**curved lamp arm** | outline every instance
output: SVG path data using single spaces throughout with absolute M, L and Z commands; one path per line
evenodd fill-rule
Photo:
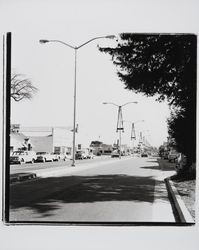
M 82 44 L 76 47 L 76 49 L 78 49 L 91 42 L 91 41 L 99 39 L 104 38 L 114 39 L 116 37 L 113 35 L 110 35 L 106 36 L 102 36 L 93 38 Z
M 50 42 L 57 42 L 67 46 L 73 49 L 78 49 L 91 42 L 91 41 L 103 38 L 107 38 L 112 39 L 116 37 L 113 35 L 109 35 L 107 36 L 102 36 L 93 38 L 82 44 L 78 46 L 76 46 L 76 47 L 64 42 L 60 40 L 50 40 L 42 39 L 38 41 L 43 44 Z
M 118 107 L 120 106 L 116 104 L 111 102 L 103 102 L 103 104 L 110 104 Z
M 123 107 L 124 106 L 132 103 L 137 104 L 139 102 L 136 101 L 134 102 L 129 102 L 122 105 L 120 106 Z
M 67 46 L 71 48 L 75 49 L 77 48 L 69 44 L 59 40 L 47 40 L 43 39 L 38 41 L 43 44 L 50 42 L 57 42 Z

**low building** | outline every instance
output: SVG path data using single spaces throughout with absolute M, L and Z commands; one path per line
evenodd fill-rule
M 22 150 L 23 147 L 24 149 L 25 143 L 26 136 L 23 135 L 23 134 L 16 132 L 11 132 L 10 135 L 10 152 L 21 150 Z
M 113 146 L 108 144 L 104 144 L 103 142 L 99 141 L 92 141 L 90 145 L 90 147 L 95 155 L 109 155 L 111 154 L 113 150 Z
M 113 146 L 108 144 L 102 144 L 101 148 L 102 146 L 102 154 L 105 155 L 110 155 L 111 154 L 113 150 Z
M 65 127 L 22 127 L 20 130 L 25 136 L 29 137 L 33 145 L 33 150 L 37 152 L 43 151 L 51 153 L 51 152 L 62 153 L 71 153 L 72 147 L 72 134 L 71 130 Z
M 71 128 L 61 127 L 21 127 L 21 126 L 17 124 L 17 126 L 13 125 L 11 126 L 10 141 L 10 147 L 11 151 L 18 150 L 26 149 L 27 150 L 32 150 L 36 152 L 40 152 L 42 152 L 40 151 L 52 153 L 50 152 L 63 153 L 71 153 L 72 147 L 72 133 L 70 129 Z

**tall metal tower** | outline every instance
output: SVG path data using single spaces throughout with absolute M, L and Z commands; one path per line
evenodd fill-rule
M 123 132 L 124 132 L 123 120 L 122 113 L 122 106 L 119 106 L 118 108 L 118 112 L 117 127 L 116 132 L 120 131 L 119 130 Z

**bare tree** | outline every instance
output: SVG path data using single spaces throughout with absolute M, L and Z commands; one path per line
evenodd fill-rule
M 29 79 L 23 78 L 23 75 L 19 74 L 13 74 L 11 80 L 11 98 L 13 98 L 16 102 L 20 101 L 24 99 L 32 99 L 33 95 L 34 94 L 39 90 L 35 87 L 34 87 L 32 83 Z

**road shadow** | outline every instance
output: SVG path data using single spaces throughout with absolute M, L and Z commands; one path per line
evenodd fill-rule
M 157 160 L 152 159 L 148 159 L 147 162 L 153 163 L 157 163 Z
M 175 163 L 171 163 L 166 160 L 161 159 L 157 159 L 157 161 L 147 161 L 152 163 L 154 162 L 158 163 L 158 165 L 152 166 L 144 166 L 140 168 L 146 169 L 150 169 L 162 171 L 173 171 L 177 170 L 175 168 Z
M 166 168 L 160 168 L 160 166 L 145 166 L 140 168 L 145 169 L 149 169 L 163 171 L 171 171 L 174 170 L 169 167 L 168 169 L 168 167 Z
M 19 173 L 14 173 L 10 175 L 10 179 L 13 178 L 20 176 L 22 176 L 34 174 L 33 172 L 21 172 Z
M 162 182 L 158 183 L 153 177 L 147 177 L 123 175 L 119 174 L 120 175 L 107 175 L 85 176 L 77 176 L 51 177 L 11 186 L 10 191 L 10 210 L 27 208 L 32 209 L 42 217 L 48 216 L 53 212 L 59 209 L 59 205 L 65 203 L 67 204 L 72 203 L 87 203 L 109 201 L 124 201 L 145 202 L 154 203 L 154 192 L 155 184 L 157 185 L 162 184 Z M 157 189 L 159 199 L 165 199 L 165 189 Z

